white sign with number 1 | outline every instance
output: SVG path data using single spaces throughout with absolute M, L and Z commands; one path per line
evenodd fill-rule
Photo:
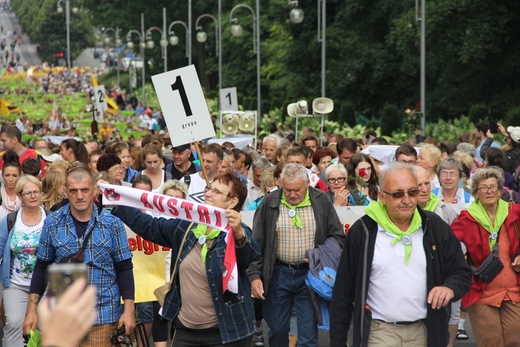
M 152 80 L 170 135 L 172 146 L 176 146 L 213 137 L 215 136 L 214 128 L 198 76 L 193 64 L 182 68 L 152 76 Z

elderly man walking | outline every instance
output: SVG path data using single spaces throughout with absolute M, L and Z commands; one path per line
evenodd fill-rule
M 253 236 L 261 246 L 262 258 L 249 266 L 248 272 L 251 282 L 253 295 L 257 298 L 264 299 L 263 305 L 264 317 L 269 327 L 269 346 L 288 346 L 288 340 L 290 315 L 292 305 L 296 311 L 298 327 L 298 346 L 318 346 L 318 338 L 316 321 L 305 283 L 305 279 L 308 269 L 308 264 L 305 259 L 305 251 L 323 243 L 329 236 L 342 243 L 344 235 L 342 226 L 331 202 L 324 192 L 310 187 L 306 168 L 301 164 L 288 163 L 280 175 L 282 188 L 267 194 L 255 214 L 253 224 Z
M 448 322 L 444 307 L 452 300 L 458 300 L 468 291 L 471 283 L 471 272 L 464 259 L 459 242 L 448 225 L 434 213 L 417 208 L 419 191 L 416 176 L 411 166 L 397 163 L 383 171 L 380 182 L 379 200 L 371 203 L 365 210 L 366 214 L 352 226 L 346 238 L 337 274 L 331 305 L 331 325 L 330 336 L 331 346 L 345 347 L 351 321 L 353 322 L 354 346 L 446 346 L 448 339 Z

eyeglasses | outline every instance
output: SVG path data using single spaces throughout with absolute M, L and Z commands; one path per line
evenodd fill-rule
M 204 188 L 204 193 L 206 194 L 210 192 L 211 192 L 212 195 L 224 195 L 228 197 L 234 197 L 230 194 L 225 194 L 216 188 L 210 187 L 208 186 Z
M 120 166 L 114 167 L 108 170 L 109 172 L 124 171 L 125 169 L 125 167 L 121 165 Z
M 346 177 L 339 177 L 337 178 L 331 178 L 327 179 L 327 182 L 330 184 L 340 183 L 344 183 L 346 179 Z
M 442 178 L 448 178 L 446 177 L 453 178 L 458 178 L 459 176 L 459 174 L 454 172 L 449 173 L 445 172 L 441 172 L 439 176 Z
M 497 185 L 494 185 L 490 186 L 483 186 L 476 188 L 483 193 L 490 191 L 493 193 L 497 191 L 498 187 Z
M 408 190 L 407 192 L 403 191 L 392 192 L 392 193 L 381 190 L 381 192 L 382 192 L 388 195 L 391 195 L 393 199 L 402 199 L 406 193 L 409 197 L 414 197 L 418 196 L 419 192 L 419 190 L 415 188 L 412 189 Z
M 39 191 L 29 191 L 31 192 L 21 193 L 20 194 L 21 196 L 26 197 L 34 196 L 38 196 L 42 193 Z

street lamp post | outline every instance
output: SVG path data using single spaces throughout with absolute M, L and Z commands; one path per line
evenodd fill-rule
M 164 72 L 166 72 L 167 66 L 167 58 L 165 54 L 165 50 L 168 42 L 166 40 L 164 36 L 164 32 L 161 28 L 157 27 L 151 27 L 146 30 L 145 34 L 146 48 L 151 49 L 155 48 L 155 44 L 152 38 L 152 32 L 155 31 L 159 32 L 161 35 L 160 46 L 161 46 L 164 65 Z
M 134 44 L 131 40 L 132 34 L 137 34 L 139 38 L 140 42 L 140 51 L 142 62 L 142 102 L 144 106 L 146 97 L 145 92 L 145 50 L 146 44 L 144 40 L 145 39 L 144 24 L 144 12 L 141 15 L 141 31 L 133 30 L 128 31 L 126 39 L 127 39 L 127 44 L 130 49 L 134 48 Z
M 416 3 L 416 20 L 421 21 L 420 50 L 420 110 L 422 114 L 421 121 L 421 135 L 425 136 L 425 58 L 426 54 L 425 47 L 425 29 L 426 7 L 425 0 L 421 0 L 420 18 L 417 13 L 418 9 L 417 2 Z
M 232 24 L 231 32 L 233 36 L 240 36 L 242 33 L 242 28 L 240 24 L 238 24 L 238 19 L 233 17 L 234 11 L 239 8 L 245 8 L 252 12 L 253 20 L 253 50 L 257 55 L 257 112 L 258 124 L 260 124 L 262 115 L 261 110 L 261 88 L 260 49 L 260 33 L 259 0 L 256 0 L 256 14 L 253 8 L 248 5 L 244 4 L 239 4 L 233 7 L 230 13 L 230 21 L 233 25 Z
M 65 1 L 65 5 L 66 27 L 66 33 L 67 55 L 67 67 L 69 68 L 71 67 L 70 52 L 70 0 L 59 0 L 57 3 L 57 10 L 58 14 L 63 12 L 63 8 L 62 6 Z M 78 8 L 73 6 L 72 10 L 73 14 L 78 12 Z
M 182 25 L 184 28 L 186 32 L 186 54 L 185 52 L 186 57 L 188 57 L 190 63 L 191 63 L 190 48 L 189 49 L 190 43 L 189 39 L 190 37 L 190 30 L 185 22 L 178 20 L 174 20 L 169 26 L 167 32 L 169 37 L 169 41 L 170 45 L 175 46 L 179 44 L 179 38 L 173 29 L 174 24 L 175 25 Z
M 204 18 L 209 18 L 213 20 L 216 25 L 215 29 L 216 43 L 216 55 L 218 58 L 218 91 L 219 95 L 222 88 L 222 69 L 221 46 L 221 30 L 220 26 L 221 26 L 220 22 L 213 15 L 209 14 L 202 14 L 196 19 L 195 24 L 195 28 L 197 32 L 196 38 L 199 43 L 204 43 L 207 39 L 207 35 L 205 31 L 203 31 L 203 27 L 199 25 L 199 21 Z M 219 102 L 219 109 L 221 109 L 220 100 Z
M 105 36 L 108 32 L 113 32 L 115 37 L 114 47 L 117 49 L 117 82 L 118 88 L 120 85 L 120 67 L 121 63 L 120 54 L 120 49 L 122 42 L 119 35 L 120 29 L 119 27 L 116 27 L 116 29 L 110 28 L 106 28 L 102 31 Z M 108 43 L 111 41 L 109 37 L 106 37 L 105 41 Z

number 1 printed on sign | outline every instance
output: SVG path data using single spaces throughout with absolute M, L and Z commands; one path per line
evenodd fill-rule
M 191 116 L 193 115 L 187 96 L 181 76 L 177 76 L 175 81 L 171 86 L 172 91 L 174 91 L 174 93 L 177 89 L 179 92 L 182 103 L 187 117 Z

